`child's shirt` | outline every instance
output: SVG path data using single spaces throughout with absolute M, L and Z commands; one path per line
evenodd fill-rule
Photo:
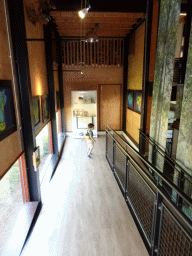
M 91 140 L 91 135 L 93 138 L 93 131 L 91 130 L 87 130 L 87 134 L 86 132 L 85 137 L 87 140 Z

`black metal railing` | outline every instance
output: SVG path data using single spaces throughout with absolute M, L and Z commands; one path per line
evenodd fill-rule
M 106 158 L 118 183 L 120 188 L 139 229 L 150 255 L 156 256 L 185 256 L 187 255 L 192 256 L 192 217 L 184 211 L 178 207 L 177 203 L 174 199 L 178 196 L 184 201 L 191 212 L 192 210 L 192 199 L 155 167 L 136 150 L 123 139 L 122 139 L 120 135 L 107 126 L 106 133 Z M 167 184 L 172 190 L 173 196 L 168 195 L 164 188 L 163 183 Z
M 140 130 L 140 141 L 142 141 L 142 148 L 140 148 L 140 152 L 143 156 L 146 159 L 155 167 L 165 175 L 167 179 L 168 179 L 172 182 L 191 198 L 192 198 L 192 177 L 175 161 L 169 155 L 166 151 L 166 150 L 156 143 L 153 139 L 146 135 Z M 171 188 L 167 184 L 163 183 L 164 188 L 167 192 L 169 194 L 174 197 L 172 198 L 177 201 L 178 206 L 189 215 L 190 215 L 192 219 L 192 211 L 189 212 L 184 201 L 180 197 L 176 197 Z

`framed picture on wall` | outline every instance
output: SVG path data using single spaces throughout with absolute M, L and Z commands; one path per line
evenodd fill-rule
M 134 96 L 134 110 L 137 112 L 141 113 L 142 99 L 142 91 L 135 91 Z
M 49 102 L 48 95 L 44 95 L 41 97 L 42 107 L 42 115 L 43 123 L 47 122 L 50 118 Z
M 41 122 L 40 117 L 40 97 L 38 96 L 36 96 L 32 98 L 32 105 L 33 119 L 35 127 L 35 129 L 37 129 L 39 124 L 40 124 L 40 120 Z
M 2 140 L 17 130 L 15 112 L 14 103 L 12 89 L 12 84 L 11 80 L 0 80 L 0 141 Z
M 136 112 L 140 114 L 141 113 L 142 101 L 142 90 L 128 90 L 127 95 L 127 99 L 128 109 L 129 109 Z
M 134 106 L 134 91 L 128 91 L 128 97 L 127 95 L 128 103 L 128 108 L 132 110 L 133 110 Z

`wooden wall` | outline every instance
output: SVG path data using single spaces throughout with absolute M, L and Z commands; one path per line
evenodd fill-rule
M 48 85 L 47 78 L 46 59 L 45 53 L 44 34 L 43 26 L 42 22 L 37 21 L 34 25 L 27 14 L 26 9 L 28 6 L 33 5 L 33 8 L 38 9 L 38 1 L 34 0 L 25 0 L 24 3 L 25 27 L 26 25 L 26 38 L 29 39 L 38 39 L 32 41 L 28 40 L 27 42 L 28 52 L 29 68 L 30 76 L 30 83 L 29 85 L 31 89 L 31 95 L 32 97 L 36 96 L 40 96 L 48 94 Z M 38 134 L 45 125 L 42 121 L 41 124 L 36 131 L 36 135 Z M 42 38 L 42 41 L 38 40 Z
M 99 93 L 99 85 L 102 84 L 122 84 L 123 82 L 123 68 L 121 67 L 99 68 L 88 67 L 90 68 L 83 68 L 83 75 L 80 74 L 80 72 L 63 72 L 64 95 L 64 107 L 65 113 L 66 127 L 66 131 L 68 132 L 72 131 L 72 120 L 71 99 L 71 91 L 74 90 L 97 90 Z M 99 99 L 98 102 L 99 104 Z
M 133 90 L 142 90 L 143 76 L 143 67 L 144 49 L 145 27 L 145 23 L 142 23 L 133 34 L 129 43 L 130 47 L 130 50 L 128 60 L 128 75 L 127 88 Z M 131 110 L 127 109 L 126 116 L 126 131 L 130 136 L 132 140 L 138 144 L 139 144 L 139 131 L 140 127 L 141 115 Z
M 129 55 L 128 60 L 128 78 L 127 85 L 128 89 L 135 90 L 140 90 L 142 89 L 143 71 L 143 66 L 144 48 L 145 28 L 145 23 L 142 24 L 142 25 L 138 27 L 138 28 L 134 33 L 129 44 L 131 44 L 133 49 Z
M 4 7 L 3 0 L 0 0 L 0 79 L 3 80 L 11 80 L 13 85 L 13 81 L 11 63 L 9 48 L 7 31 L 5 17 Z M 0 141 L 0 178 L 3 178 L 2 177 L 9 168 L 15 161 L 18 158 L 22 151 L 22 147 L 20 142 L 20 138 L 18 130 L 12 134 L 4 139 L 5 140 Z M 14 91 L 14 86 L 13 86 L 13 90 L 14 100 L 16 104 L 16 97 L 15 90 Z M 18 111 L 15 106 L 16 112 L 16 117 L 18 113 Z M 17 118 L 17 124 L 19 120 Z

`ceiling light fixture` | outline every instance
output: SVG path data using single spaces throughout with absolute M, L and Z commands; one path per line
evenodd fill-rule
M 93 28 L 92 30 L 88 32 L 85 36 L 85 37 L 84 41 L 88 43 L 88 42 L 91 43 L 98 42 L 99 40 L 97 35 L 94 31 Z
M 90 4 L 88 8 L 85 8 L 79 11 L 78 14 L 82 20 L 83 19 L 84 19 L 86 15 L 87 15 L 90 8 L 91 8 Z

